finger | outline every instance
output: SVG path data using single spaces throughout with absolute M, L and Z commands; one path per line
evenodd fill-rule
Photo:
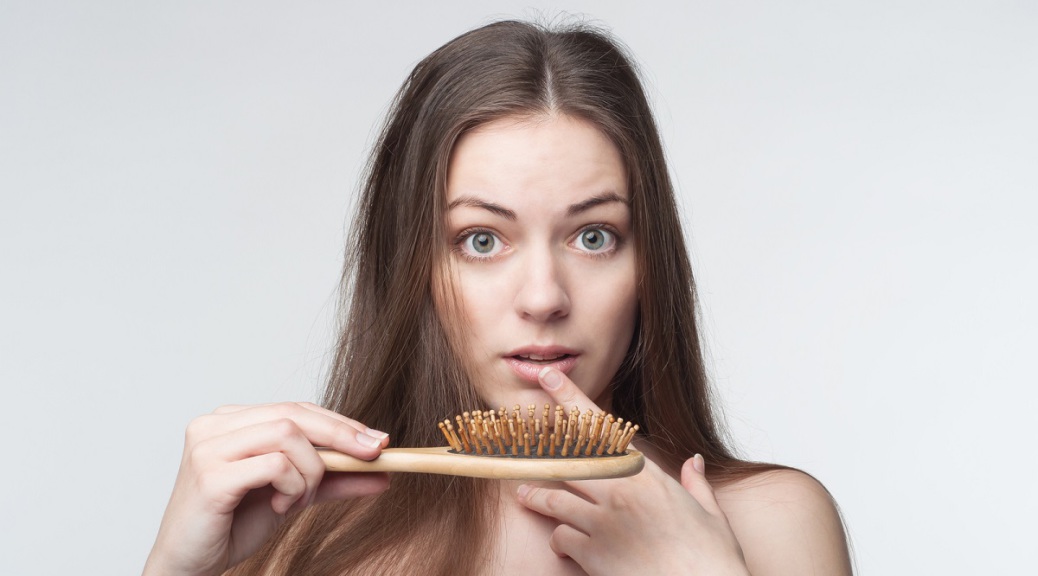
M 588 534 L 594 525 L 595 511 L 594 505 L 581 497 L 563 489 L 555 489 L 536 486 L 529 484 L 522 484 L 518 489 L 517 494 L 519 502 L 527 508 L 538 513 L 571 525 Z
M 270 453 L 279 452 L 284 454 L 305 480 L 306 488 L 302 500 L 303 504 L 309 504 L 315 495 L 325 470 L 324 463 L 313 446 L 293 420 L 282 419 L 235 430 L 227 434 L 200 443 L 195 449 L 195 456 L 203 467 L 215 461 L 229 462 Z
M 302 476 L 285 455 L 279 452 L 274 452 L 235 461 L 208 471 L 198 477 L 198 491 L 208 502 L 212 502 L 218 512 L 228 513 L 234 510 L 249 491 L 271 485 L 276 492 L 270 504 L 277 514 L 284 514 L 293 503 L 305 492 L 306 484 Z
M 587 563 L 592 539 L 586 534 L 567 524 L 560 524 L 553 532 L 549 540 L 549 545 L 552 551 L 559 557 L 570 557 L 587 571 L 588 567 Z
M 546 366 L 538 375 L 540 385 L 556 404 L 568 408 L 574 406 L 578 407 L 582 413 L 591 409 L 596 412 L 604 411 L 582 391 L 569 377 L 559 370 Z
M 388 443 L 388 437 L 385 433 L 371 430 L 362 424 L 329 411 L 325 412 L 310 409 L 294 403 L 281 403 L 259 406 L 254 406 L 239 410 L 198 417 L 188 425 L 187 444 L 192 445 L 209 438 L 250 426 L 286 419 L 295 422 L 311 444 L 330 447 L 363 459 L 373 459 Z
M 705 461 L 699 453 L 684 462 L 681 471 L 681 484 L 707 512 L 713 515 L 720 515 L 722 511 L 716 500 L 714 492 L 705 475 Z
M 379 430 L 369 427 L 362 423 L 344 416 L 337 412 L 333 411 L 311 402 L 303 402 L 297 404 L 302 408 L 333 418 L 339 419 L 356 427 L 360 427 L 360 431 L 377 438 L 383 439 L 383 443 L 382 447 L 388 446 L 388 434 Z
M 342 422 L 370 435 L 381 437 L 384 433 L 369 427 L 364 424 L 310 402 L 280 402 L 254 405 L 225 405 L 214 410 L 213 415 L 227 415 L 249 411 L 253 414 L 272 414 L 288 417 L 302 409 L 311 411 Z
M 390 476 L 386 473 L 340 473 L 330 472 L 325 474 L 323 480 L 318 488 L 314 503 L 376 495 L 385 491 L 390 487 Z
M 675 481 L 650 459 L 645 458 L 643 469 L 637 474 L 627 477 L 611 479 L 578 480 L 564 481 L 559 483 L 567 489 L 594 504 L 604 504 L 610 502 L 617 494 L 626 495 L 635 495 L 643 493 L 652 485 L 662 482 L 671 482 Z

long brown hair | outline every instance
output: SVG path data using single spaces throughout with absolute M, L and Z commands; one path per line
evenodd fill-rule
M 444 45 L 418 64 L 401 89 L 373 152 L 348 252 L 343 284 L 344 323 L 324 402 L 326 406 L 389 433 L 395 446 L 438 445 L 436 421 L 481 403 L 435 311 L 434 283 L 447 243 L 444 229 L 446 168 L 453 145 L 465 131 L 501 117 L 560 113 L 590 121 L 613 141 L 627 165 L 639 279 L 639 320 L 629 352 L 613 382 L 612 413 L 642 425 L 642 442 L 653 443 L 662 466 L 674 471 L 697 451 L 709 461 L 713 481 L 728 481 L 760 469 L 733 456 L 715 417 L 702 357 L 693 277 L 657 126 L 631 60 L 614 39 L 585 25 L 554 30 L 528 23 L 504 21 L 473 30 Z M 490 481 L 416 474 L 394 475 L 391 489 L 379 496 L 312 507 L 287 523 L 266 548 L 238 568 L 243 573 L 313 574 L 376 573 L 478 573 L 489 559 L 476 551 L 492 549 L 497 492 Z M 458 542 L 464 542 L 465 554 L 455 554 Z

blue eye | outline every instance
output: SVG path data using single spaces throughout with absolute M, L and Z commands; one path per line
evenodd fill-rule
M 495 245 L 495 238 L 490 234 L 483 232 L 470 235 L 467 245 L 468 243 L 476 253 L 487 254 L 491 253 Z
M 616 242 L 616 238 L 614 234 L 602 228 L 588 228 L 579 233 L 577 240 L 577 247 L 588 252 L 600 252 L 612 248 Z
M 505 244 L 492 232 L 485 230 L 476 229 L 462 234 L 456 242 L 456 250 L 467 258 L 476 260 L 492 258 L 501 252 L 506 248 Z

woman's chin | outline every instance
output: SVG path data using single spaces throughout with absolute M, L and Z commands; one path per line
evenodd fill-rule
M 495 396 L 487 400 L 488 407 L 495 409 L 504 408 L 510 412 L 518 405 L 524 412 L 530 405 L 541 406 L 546 402 L 550 403 L 550 399 L 543 395 L 541 396 L 525 394 L 513 395 L 506 397 Z
M 534 405 L 542 409 L 544 404 L 555 404 L 550 396 L 542 390 L 528 387 L 516 387 L 507 389 L 497 389 L 492 392 L 481 392 L 480 396 L 482 397 L 488 408 L 497 409 L 503 407 L 510 411 L 518 404 L 525 411 L 530 405 Z

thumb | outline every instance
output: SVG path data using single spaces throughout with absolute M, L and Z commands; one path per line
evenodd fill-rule
M 684 462 L 681 471 L 681 484 L 710 515 L 719 515 L 723 513 L 715 498 L 714 492 L 705 476 L 705 461 L 699 453 Z
M 542 388 L 557 405 L 567 408 L 575 406 L 582 412 L 589 410 L 599 412 L 603 410 L 583 392 L 569 377 L 559 370 L 551 367 L 544 367 L 537 376 Z

